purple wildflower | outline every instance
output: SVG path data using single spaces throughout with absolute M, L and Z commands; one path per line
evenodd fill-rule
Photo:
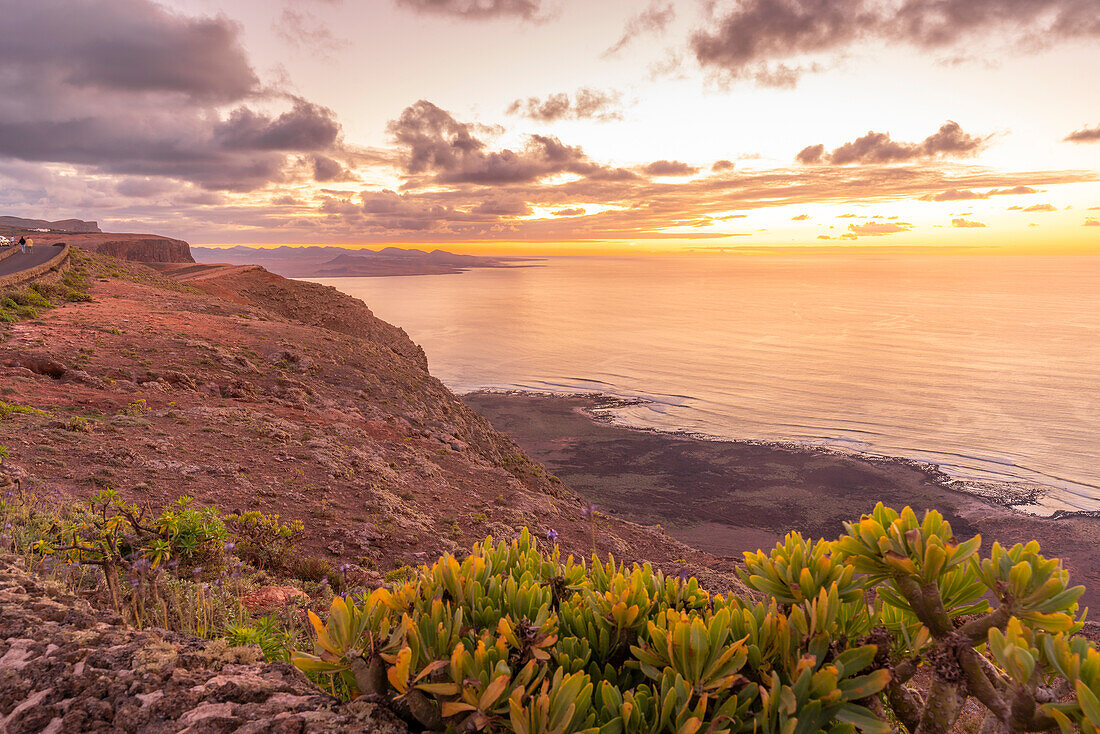
M 560 534 L 554 529 L 549 529 L 546 533 L 546 537 L 548 541 L 552 542 L 556 542 Z

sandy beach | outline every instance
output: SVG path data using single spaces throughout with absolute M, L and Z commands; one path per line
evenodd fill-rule
M 607 403 L 599 397 L 480 392 L 466 395 L 462 400 L 491 421 L 495 427 L 511 435 L 532 457 L 605 512 L 641 523 L 661 524 L 669 534 L 699 550 L 740 560 L 741 552 L 771 545 L 790 529 L 815 537 L 834 537 L 842 531 L 842 523 L 872 509 L 878 500 L 898 508 L 907 504 L 919 511 L 933 507 L 944 514 L 960 539 L 981 533 L 986 549 L 994 540 L 1007 544 L 1038 538 L 1046 555 L 1062 557 L 1073 581 L 1089 587 L 1083 603 L 1095 607 L 1100 600 L 1100 520 L 1084 517 L 1040 518 L 1011 510 L 980 497 L 951 489 L 934 469 L 899 460 L 870 458 L 797 447 L 704 439 L 617 426 L 598 416 Z

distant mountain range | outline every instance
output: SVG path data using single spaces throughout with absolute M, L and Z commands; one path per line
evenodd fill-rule
M 490 268 L 523 266 L 532 262 L 528 258 L 490 257 L 456 254 L 437 249 L 432 251 L 386 247 L 380 250 L 356 249 L 332 246 L 316 246 L 263 248 L 237 246 L 229 248 L 192 247 L 191 252 L 199 263 L 257 264 L 283 277 L 373 277 L 407 275 L 454 274 L 473 268 Z

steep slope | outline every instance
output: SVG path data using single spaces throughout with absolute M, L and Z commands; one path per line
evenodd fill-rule
M 401 330 L 378 320 L 363 303 L 322 286 L 283 279 L 258 268 L 186 266 L 156 270 L 103 257 L 84 255 L 77 258 L 94 275 L 91 303 L 70 304 L 5 328 L 0 350 L 1 399 L 28 407 L 0 422 L 0 440 L 27 484 L 81 498 L 107 485 L 136 501 L 157 507 L 183 494 L 225 510 L 259 509 L 306 522 L 306 542 L 300 551 L 347 564 L 367 581 L 390 569 L 460 549 L 487 534 L 510 538 L 524 525 L 539 533 L 556 530 L 565 549 L 585 553 L 592 548 L 699 574 L 716 590 L 731 585 L 728 562 L 687 549 L 658 530 L 602 515 L 585 518 L 582 501 L 428 374 L 423 354 Z

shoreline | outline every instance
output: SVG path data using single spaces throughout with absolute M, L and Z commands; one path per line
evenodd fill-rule
M 670 429 L 635 424 L 624 420 L 614 412 L 618 408 L 649 404 L 653 401 L 642 398 L 623 398 L 597 391 L 558 392 L 509 388 L 479 388 L 465 391 L 454 391 L 460 399 L 478 395 L 525 396 L 571 399 L 585 401 L 581 411 L 593 421 L 628 430 L 700 441 L 818 453 L 840 457 L 850 457 L 873 463 L 878 462 L 908 467 L 925 473 L 944 489 L 983 500 L 988 503 L 1023 515 L 1044 519 L 1059 519 L 1073 517 L 1100 519 L 1100 511 L 1056 509 L 1043 504 L 1043 495 L 1058 488 L 1037 483 L 1001 481 L 954 476 L 934 462 L 903 456 L 875 453 L 833 444 L 718 436 L 684 429 Z M 1045 513 L 1034 510 L 1043 509 Z
M 835 537 L 843 531 L 842 521 L 856 520 L 879 500 L 898 509 L 909 503 L 919 512 L 933 507 L 943 513 L 961 538 L 982 533 L 986 549 L 995 539 L 1006 545 L 1040 538 L 1045 554 L 1062 558 L 1076 582 L 1087 584 L 1086 602 L 1100 603 L 1100 520 L 1088 513 L 1058 513 L 1048 516 L 1025 513 L 1009 501 L 967 491 L 934 465 L 903 458 L 866 455 L 826 447 L 721 439 L 622 424 L 614 420 L 613 408 L 631 401 L 600 395 L 484 390 L 460 394 L 460 399 L 490 420 L 496 428 L 512 436 L 527 453 L 586 499 L 611 513 L 644 524 L 659 524 L 674 538 L 703 551 L 739 560 L 741 552 L 770 547 L 791 529 L 813 537 Z

